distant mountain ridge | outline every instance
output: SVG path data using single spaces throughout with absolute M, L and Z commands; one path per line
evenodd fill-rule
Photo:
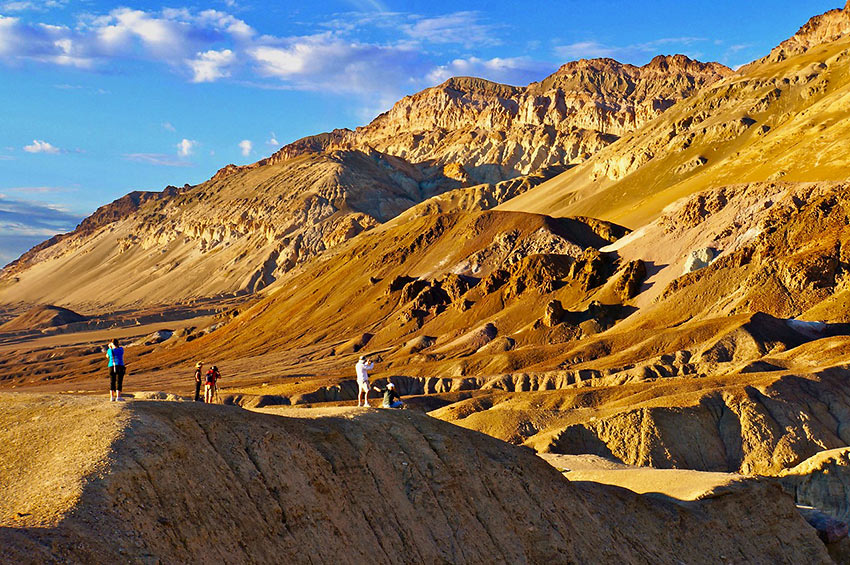
M 250 166 L 272 164 L 307 153 L 345 149 L 374 150 L 404 158 L 412 163 L 429 163 L 438 166 L 456 162 L 462 164 L 472 183 L 495 182 L 536 171 L 542 167 L 580 162 L 600 149 L 659 115 L 676 102 L 691 95 L 702 87 L 732 74 L 730 69 L 718 63 L 701 63 L 683 55 L 659 56 L 641 67 L 620 63 L 612 59 L 585 59 L 565 64 L 547 78 L 524 87 L 511 86 L 473 77 L 454 77 L 439 85 L 402 99 L 370 123 L 355 130 L 341 129 L 304 138 L 287 145 L 270 157 Z M 240 169 L 230 165 L 218 173 L 225 174 Z
M 300 264 L 430 198 L 455 189 L 481 185 L 461 201 L 479 210 L 493 207 L 562 171 L 564 165 L 580 162 L 626 133 L 659 115 L 677 101 L 732 73 L 728 68 L 679 56 L 658 56 L 642 68 L 607 59 L 584 60 L 564 65 L 554 74 L 525 88 L 462 76 L 398 101 L 393 108 L 358 130 L 336 130 L 299 140 L 250 166 L 227 165 L 205 183 L 156 193 L 133 193 L 103 207 L 72 232 L 36 246 L 0 274 L 0 303 L 54 303 L 71 306 L 136 305 L 257 291 Z M 442 210 L 457 199 L 449 198 L 436 206 Z

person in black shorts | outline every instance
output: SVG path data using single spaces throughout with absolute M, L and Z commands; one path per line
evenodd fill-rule
M 118 339 L 114 339 L 109 343 L 107 352 L 108 366 L 110 378 L 110 401 L 122 401 L 121 394 L 123 387 L 123 380 L 125 373 L 125 368 L 123 356 L 124 350 L 120 345 Z
M 195 384 L 195 392 L 194 401 L 197 402 L 201 401 L 200 394 L 201 386 L 204 381 L 204 376 L 202 371 L 203 363 L 199 361 L 196 364 L 196 369 L 194 374 Z

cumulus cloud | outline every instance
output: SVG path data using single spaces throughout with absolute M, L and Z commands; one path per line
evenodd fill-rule
M 230 75 L 223 69 L 222 58 L 233 52 L 229 45 L 238 46 L 254 37 L 255 32 L 247 23 L 229 14 L 214 10 L 164 9 L 160 11 L 147 11 L 122 7 L 101 15 L 87 15 L 79 17 L 79 25 L 72 29 L 68 27 L 26 22 L 19 17 L 0 16 L 0 59 L 15 62 L 28 60 L 82 68 L 94 68 L 102 66 L 112 60 L 127 59 L 143 59 L 159 61 L 190 74 L 192 79 L 198 81 L 212 80 Z M 216 47 L 222 44 L 230 44 L 225 47 Z
M 48 142 L 41 140 L 33 140 L 32 144 L 23 147 L 24 151 L 31 153 L 40 153 L 57 154 L 62 151 Z
M 256 63 L 257 72 L 263 76 L 278 78 L 299 89 L 362 93 L 373 92 L 383 89 L 396 89 L 410 80 L 411 76 L 421 76 L 429 66 L 421 57 L 418 50 L 405 45 L 387 46 L 347 41 L 327 33 L 287 40 L 280 45 L 261 46 L 250 49 L 248 54 Z
M 204 52 L 198 53 L 195 59 L 187 61 L 188 66 L 192 69 L 193 75 L 192 81 L 197 83 L 204 82 L 212 82 L 221 78 L 230 77 L 230 71 L 226 68 L 235 62 L 236 58 L 234 52 L 228 49 L 220 51 L 211 50 Z
M 191 155 L 197 145 L 196 141 L 184 138 L 176 145 L 177 149 L 177 154 L 182 157 L 185 157 Z
M 440 59 L 428 46 L 454 44 L 465 48 L 498 45 L 498 26 L 488 23 L 478 12 L 462 11 L 428 17 L 412 13 L 387 11 L 374 0 L 352 0 L 361 11 L 342 15 L 299 36 L 280 37 L 259 34 L 251 25 L 226 10 L 171 8 L 152 10 L 119 7 L 104 13 L 78 16 L 78 24 L 72 28 L 25 21 L 20 17 L 0 17 L 0 60 L 17 64 L 28 61 L 90 69 L 103 69 L 112 63 L 143 60 L 159 62 L 192 82 L 204 83 L 230 79 L 265 87 L 368 95 L 370 103 L 384 102 L 433 83 L 434 78 L 457 74 L 474 74 L 479 68 L 490 79 L 523 84 L 527 77 L 538 78 L 532 62 L 519 58 L 480 59 L 473 56 L 449 62 Z M 356 38 L 372 35 L 383 39 L 364 41 Z
M 124 159 L 129 161 L 155 165 L 159 166 L 180 167 L 192 166 L 191 162 L 176 158 L 172 155 L 157 153 L 130 153 L 122 155 Z
M 85 53 L 85 49 L 80 43 L 74 32 L 67 27 L 44 24 L 27 24 L 17 17 L 9 17 L 0 15 L 0 59 L 15 61 L 22 59 L 54 64 L 62 66 L 71 66 L 81 68 L 91 68 L 93 64 L 93 59 Z
M 253 147 L 253 143 L 249 140 L 245 139 L 245 140 L 240 141 L 238 145 L 240 149 L 243 156 L 245 157 L 249 156 L 252 151 Z
M 276 137 L 276 134 L 273 132 L 270 133 L 270 137 L 266 142 L 266 144 L 272 146 L 279 146 L 280 144 Z

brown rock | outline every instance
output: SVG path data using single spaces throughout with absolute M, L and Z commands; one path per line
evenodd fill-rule
M 547 305 L 542 320 L 544 325 L 551 328 L 561 323 L 565 315 L 565 311 L 560 301 L 558 300 L 552 300 Z

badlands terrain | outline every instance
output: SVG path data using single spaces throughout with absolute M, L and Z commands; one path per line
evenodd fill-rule
M 226 166 L 205 184 L 130 194 L 103 207 L 73 230 L 35 247 L 0 273 L 0 426 L 2 458 L 0 524 L 4 560 L 20 562 L 278 562 L 282 555 L 295 562 L 850 563 L 850 190 L 850 4 L 813 19 L 766 56 L 737 70 L 676 56 L 659 56 L 641 68 L 606 59 L 572 61 L 539 83 L 520 88 L 461 76 L 402 100 L 364 127 L 306 137 L 249 166 Z M 374 383 L 394 382 L 408 411 L 357 409 L 353 365 L 362 353 L 375 359 Z M 106 404 L 103 343 L 116 336 L 126 343 L 128 403 Z M 223 371 L 222 406 L 189 405 L 193 366 L 199 359 Z M 212 481 L 216 497 L 196 496 Z

